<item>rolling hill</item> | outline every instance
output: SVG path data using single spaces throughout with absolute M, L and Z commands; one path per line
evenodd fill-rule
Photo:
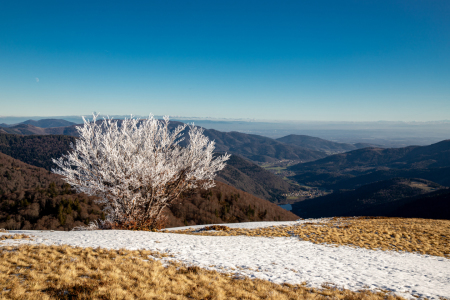
M 298 135 L 292 134 L 287 136 L 276 139 L 276 140 L 284 143 L 302 147 L 313 150 L 318 151 L 324 152 L 328 154 L 333 154 L 340 153 L 367 147 L 372 147 L 375 145 L 367 144 L 354 144 L 342 143 L 334 142 L 315 137 L 304 135 Z
M 21 124 L 7 127 L 0 127 L 0 134 L 5 134 L 30 135 L 62 135 L 77 136 L 76 125 L 60 127 L 41 128 L 30 124 Z
M 450 167 L 450 140 L 446 140 L 427 146 L 412 146 L 401 148 L 390 148 L 386 149 L 378 148 L 365 148 L 344 153 L 332 155 L 312 162 L 293 165 L 289 169 L 293 171 L 325 171 L 330 172 L 343 171 L 354 171 L 356 172 L 383 167 L 400 169 L 417 168 Z
M 287 193 L 295 189 L 291 184 L 270 172 L 247 160 L 235 155 L 232 155 L 225 168 L 217 174 L 216 180 L 223 182 L 236 188 L 247 192 L 260 198 L 276 203 L 283 201 L 286 197 L 281 195 Z
M 327 154 L 323 152 L 301 147 L 294 145 L 289 145 L 267 137 L 237 132 L 222 132 L 212 129 L 205 129 L 204 134 L 212 140 L 216 141 L 216 151 L 221 152 L 227 152 L 241 156 L 256 162 L 271 162 L 285 159 L 303 161 L 310 161 L 325 157 Z M 29 124 L 21 124 L 5 128 L 0 128 L 0 133 L 4 133 L 26 135 L 68 135 L 77 137 L 78 133 L 75 127 L 80 125 L 74 125 L 62 127 L 54 127 L 46 128 L 36 127 L 34 121 Z M 169 126 L 173 128 L 183 123 L 175 121 L 171 121 Z M 39 120 L 43 124 L 52 124 L 53 120 Z M 189 137 L 186 129 L 185 134 L 186 142 Z
M 414 179 L 397 178 L 377 182 L 362 186 L 355 190 L 347 191 L 340 191 L 324 196 L 299 202 L 292 205 L 292 212 L 304 218 L 332 217 L 337 216 L 385 216 L 390 215 L 408 202 L 404 199 L 409 199 L 442 189 L 444 188 L 436 183 L 421 179 Z
M 450 185 L 450 140 L 446 140 L 427 146 L 411 146 L 403 148 L 392 148 L 388 149 L 374 148 L 365 148 L 330 156 L 316 161 L 293 165 L 287 169 L 296 173 L 290 178 L 299 183 L 312 186 L 317 186 L 329 189 L 351 189 L 372 182 L 397 177 L 414 177 L 426 179 L 434 181 L 444 185 Z
M 37 121 L 33 120 L 29 120 L 22 122 L 21 123 L 21 124 L 32 125 L 36 127 L 44 128 L 59 127 L 65 127 L 77 124 L 75 123 L 61 119 L 42 119 Z
M 203 133 L 216 143 L 216 151 L 221 152 L 227 152 L 242 156 L 253 161 L 260 162 L 270 162 L 287 159 L 291 160 L 310 161 L 322 158 L 328 156 L 323 152 L 309 149 L 293 145 L 286 144 L 273 139 L 262 136 L 237 132 L 222 132 L 212 129 L 207 130 Z

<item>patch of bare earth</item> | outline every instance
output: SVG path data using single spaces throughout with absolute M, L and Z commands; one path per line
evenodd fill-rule
M 175 263 L 165 266 L 155 259 L 164 255 L 148 250 L 135 251 L 98 249 L 63 246 L 41 246 L 24 245 L 19 247 L 0 247 L 0 299 L 7 299 L 390 299 L 404 299 L 382 291 L 375 292 L 369 291 L 353 292 L 326 285 L 319 289 L 308 287 L 304 284 L 298 285 L 281 285 L 262 280 L 243 278 L 239 278 L 233 275 L 210 271 L 196 267 L 189 267 Z
M 415 219 L 411 218 L 360 217 L 352 218 L 333 218 L 328 222 L 312 223 L 302 223 L 292 226 L 276 226 L 254 229 L 232 228 L 225 226 L 214 225 L 200 229 L 190 229 L 171 231 L 169 233 L 221 236 L 235 236 L 240 235 L 266 237 L 297 237 L 302 240 L 320 244 L 344 245 L 354 247 L 358 247 L 375 250 L 379 249 L 384 250 L 403 251 L 445 257 L 450 259 L 450 220 Z

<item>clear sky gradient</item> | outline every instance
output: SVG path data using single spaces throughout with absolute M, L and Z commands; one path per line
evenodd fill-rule
M 105 114 L 169 115 L 223 118 L 248 118 L 273 120 L 368 121 L 388 120 L 397 121 L 430 121 L 450 119 L 450 1 L 380 1 L 260 1 L 41 1 L 18 1 L 0 2 L 0 116 L 23 116 L 88 115 L 95 111 Z

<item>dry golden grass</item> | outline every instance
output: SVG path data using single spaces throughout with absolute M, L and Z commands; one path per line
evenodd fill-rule
M 23 234 L 16 234 L 12 235 L 0 235 L 0 241 L 8 239 L 26 239 L 31 238 L 27 235 Z
M 206 270 L 196 267 L 188 267 L 174 263 L 166 267 L 149 257 L 162 257 L 159 253 L 146 250 L 137 251 L 78 248 L 66 246 L 37 246 L 25 245 L 17 248 L 9 247 L 0 248 L 0 299 L 7 299 L 370 299 L 404 299 L 381 291 L 377 292 L 365 291 L 354 292 L 325 285 L 320 289 L 310 288 L 305 285 L 280 285 L 261 280 L 251 280 L 247 278 L 237 278 L 232 275 Z
M 0 229 L 0 233 L 7 233 L 10 231 L 5 230 L 7 229 L 1 228 Z
M 450 220 L 415 219 L 372 217 L 359 217 L 355 218 L 333 218 L 327 223 L 305 223 L 294 226 L 281 226 L 253 229 L 234 229 L 224 226 L 210 226 L 205 230 L 197 232 L 192 229 L 169 231 L 173 233 L 204 235 L 227 236 L 245 235 L 250 236 L 277 237 L 297 237 L 302 240 L 320 244 L 324 243 L 338 245 L 344 245 L 361 248 L 414 252 L 450 258 Z

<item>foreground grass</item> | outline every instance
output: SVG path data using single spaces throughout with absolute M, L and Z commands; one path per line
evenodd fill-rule
M 403 298 L 389 294 L 383 291 L 376 292 L 366 291 L 353 292 L 348 290 L 343 290 L 330 286 L 325 286 L 320 289 L 310 288 L 305 285 L 280 285 L 261 280 L 251 280 L 247 278 L 238 278 L 232 275 L 206 270 L 196 267 L 188 267 L 174 263 L 165 267 L 153 258 L 161 258 L 161 254 L 147 250 L 136 251 L 83 248 L 64 246 L 41 246 L 24 245 L 19 247 L 8 247 L 0 248 L 0 299 L 7 299 L 350 299 L 380 299 L 399 300 Z
M 297 237 L 302 240 L 320 244 L 324 243 L 338 245 L 344 245 L 362 248 L 412 252 L 450 258 L 450 220 L 417 219 L 372 217 L 357 217 L 355 218 L 332 218 L 329 222 L 317 223 L 305 223 L 293 226 L 281 226 L 253 229 L 233 229 L 226 226 L 211 226 L 205 230 L 188 229 L 169 232 L 174 233 L 202 235 L 233 236 L 240 235 L 270 237 Z

